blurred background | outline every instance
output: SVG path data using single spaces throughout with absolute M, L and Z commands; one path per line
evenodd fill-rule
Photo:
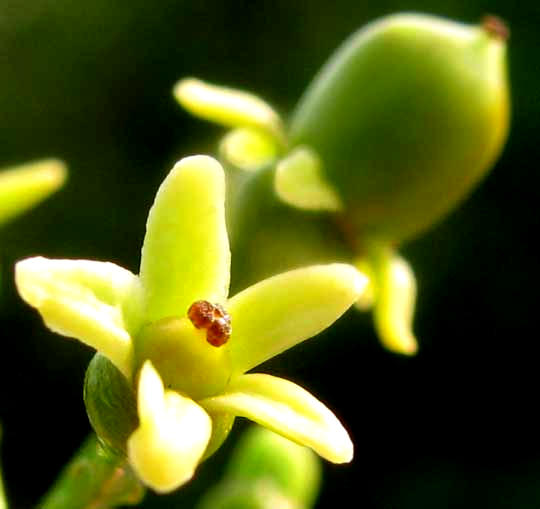
M 510 25 L 509 59 L 513 106 L 512 130 L 506 148 L 494 171 L 464 205 L 434 229 L 402 250 L 418 274 L 419 292 L 415 328 L 420 341 L 419 355 L 407 359 L 384 351 L 375 337 L 370 316 L 351 311 L 329 331 L 262 366 L 265 371 L 286 377 L 306 387 L 333 408 L 351 432 L 357 451 L 352 465 L 325 465 L 325 482 L 318 507 L 334 507 L 346 495 L 354 507 L 383 509 L 434 508 L 538 508 L 540 504 L 540 418 L 537 413 L 540 379 L 538 366 L 539 340 L 537 331 L 539 267 L 533 244 L 538 231 L 540 76 L 540 7 L 536 2 L 438 1 L 229 1 L 133 0 L 129 2 L 54 0 L 1 0 L 0 9 L 0 167 L 46 156 L 58 156 L 68 162 L 71 178 L 60 194 L 0 230 L 1 291 L 0 296 L 0 418 L 4 432 L 2 458 L 8 494 L 14 508 L 26 508 L 37 502 L 89 431 L 82 396 L 84 370 L 93 353 L 82 345 L 48 333 L 37 314 L 17 299 L 12 280 L 12 263 L 30 255 L 108 260 L 137 272 L 146 216 L 159 184 L 177 158 L 196 153 L 213 153 L 222 130 L 186 115 L 174 101 L 170 90 L 177 79 L 188 75 L 257 92 L 286 116 L 316 71 L 342 40 L 358 27 L 379 16 L 401 10 L 422 11 L 474 23 L 486 12 L 502 15 Z M 208 484 L 219 477 L 229 449 L 241 429 L 241 424 L 215 458 L 201 466 L 197 479 L 178 493 L 167 497 L 147 496 L 143 508 L 190 508 Z

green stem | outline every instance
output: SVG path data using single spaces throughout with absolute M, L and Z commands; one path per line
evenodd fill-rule
M 55 483 L 37 506 L 37 509 L 108 509 L 122 505 L 134 505 L 139 503 L 146 492 L 131 470 L 125 459 L 115 455 L 104 448 L 93 433 L 86 441 L 64 469 Z

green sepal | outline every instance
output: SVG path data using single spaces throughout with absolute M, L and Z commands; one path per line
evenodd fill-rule
M 111 361 L 98 352 L 91 361 L 87 369 L 84 384 L 84 401 L 90 422 L 99 439 L 113 452 L 122 456 L 126 455 L 127 440 L 139 424 L 137 412 L 136 396 L 131 384 Z

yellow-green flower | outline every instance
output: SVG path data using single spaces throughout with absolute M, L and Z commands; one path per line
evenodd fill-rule
M 148 218 L 139 276 L 111 263 L 82 260 L 51 260 L 32 257 L 16 265 L 16 282 L 22 298 L 38 309 L 49 328 L 66 336 L 74 337 L 91 346 L 111 361 L 136 391 L 138 423 L 127 441 L 127 456 L 141 480 L 158 492 L 168 492 L 188 481 L 201 460 L 213 452 L 227 436 L 235 416 L 247 417 L 297 442 L 309 446 L 328 460 L 338 463 L 351 461 L 353 446 L 346 431 L 330 410 L 298 385 L 268 374 L 244 374 L 259 364 L 328 327 L 358 299 L 367 281 L 353 266 L 338 264 L 314 266 L 289 272 L 269 278 L 228 299 L 230 256 L 224 213 L 225 183 L 223 169 L 214 159 L 204 156 L 193 156 L 180 161 L 161 185 Z M 200 301 L 219 306 L 229 316 L 232 330 L 221 347 L 210 344 L 206 328 L 197 328 L 187 315 L 192 304 Z

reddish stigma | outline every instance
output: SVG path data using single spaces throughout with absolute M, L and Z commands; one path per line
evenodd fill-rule
M 201 300 L 193 303 L 188 310 L 188 317 L 197 329 L 205 329 L 207 342 L 213 346 L 218 347 L 226 343 L 230 337 L 231 333 L 231 317 L 220 304 L 213 304 L 205 300 Z
M 509 40 L 510 34 L 510 30 L 508 26 L 503 19 L 494 15 L 488 14 L 483 17 L 481 21 L 481 25 L 486 32 L 490 35 L 503 41 Z

